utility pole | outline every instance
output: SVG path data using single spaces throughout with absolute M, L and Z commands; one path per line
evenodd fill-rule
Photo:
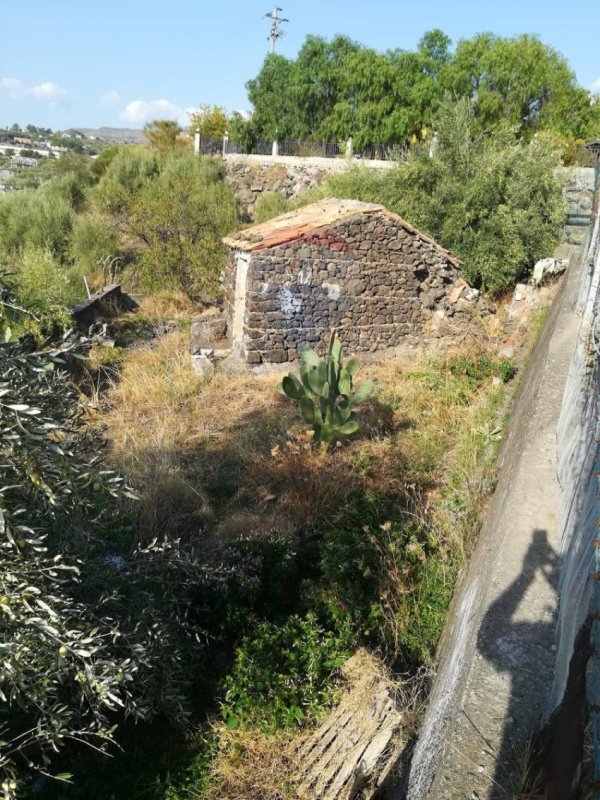
M 280 24 L 289 21 L 288 19 L 279 17 L 278 15 L 282 10 L 282 8 L 275 6 L 272 11 L 268 12 L 264 17 L 271 20 L 271 25 L 270 34 L 268 38 L 269 44 L 269 50 L 272 55 L 275 51 L 276 40 L 286 35 L 284 31 L 280 29 Z

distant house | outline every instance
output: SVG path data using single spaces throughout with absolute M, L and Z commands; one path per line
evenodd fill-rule
M 32 167 L 36 167 L 38 164 L 38 160 L 37 158 L 21 156 L 12 156 L 10 160 L 10 164 L 11 168 L 25 167 L 29 168 Z
M 378 205 L 349 200 L 326 199 L 231 235 L 223 241 L 231 249 L 224 276 L 225 310 L 229 335 L 234 351 L 249 363 L 282 362 L 294 359 L 302 346 L 326 340 L 332 327 L 336 327 L 343 342 L 350 351 L 371 351 L 400 344 L 409 337 L 419 337 L 436 310 L 450 309 L 453 301 L 450 296 L 458 278 L 459 261 L 438 244 L 397 215 Z

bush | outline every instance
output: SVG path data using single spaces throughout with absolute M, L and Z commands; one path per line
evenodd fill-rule
M 293 615 L 282 624 L 266 623 L 259 625 L 254 636 L 246 638 L 236 652 L 234 665 L 224 684 L 225 693 L 222 714 L 229 727 L 248 722 L 267 729 L 298 725 L 315 718 L 332 703 L 335 697 L 335 684 L 331 678 L 352 652 L 353 638 L 349 625 L 340 625 L 335 633 L 326 629 L 313 613 L 309 613 L 304 617 Z
M 107 222 L 98 215 L 78 215 L 75 220 L 69 247 L 69 255 L 74 263 L 78 273 L 87 275 L 96 272 L 100 269 L 99 260 L 107 256 L 115 256 L 119 250 L 119 243 L 116 235 Z
M 47 247 L 55 256 L 62 257 L 66 251 L 74 217 L 74 213 L 69 200 L 65 198 L 62 184 L 55 188 L 54 181 L 50 181 L 38 190 L 25 190 L 0 196 L 0 249 L 12 258 L 16 257 L 23 248 L 29 245 L 42 249 Z
M 397 520 L 383 521 L 394 511 L 384 497 L 357 492 L 348 501 L 339 522 L 322 533 L 321 564 L 322 578 L 311 590 L 314 606 L 318 611 L 324 607 L 337 619 L 348 617 L 359 639 L 382 651 L 392 661 L 397 660 L 405 668 L 416 668 L 433 657 L 452 592 L 451 582 L 446 577 L 445 557 L 425 519 L 417 520 L 411 515 L 405 520 L 396 510 Z
M 289 209 L 289 204 L 285 196 L 280 192 L 273 191 L 271 192 L 265 192 L 260 195 L 255 206 L 254 219 L 255 223 L 261 223 L 287 212 Z
M 57 548 L 57 532 L 64 532 L 74 518 L 87 517 L 88 536 L 106 513 L 108 499 L 124 494 L 123 482 L 97 458 L 102 445 L 99 435 L 85 429 L 75 390 L 57 365 L 85 350 L 86 344 L 73 336 L 55 344 L 49 351 L 29 353 L 22 342 L 7 341 L 0 346 L 0 444 L 2 483 L 0 506 L 3 536 L 0 554 L 0 636 L 2 655 L 0 693 L 3 736 L 0 745 L 0 773 L 4 779 L 4 797 L 13 797 L 17 765 L 24 761 L 29 770 L 48 773 L 51 755 L 73 740 L 103 748 L 112 736 L 112 712 L 128 704 L 137 667 L 130 656 L 118 655 L 119 632 L 113 621 L 104 616 L 101 605 L 91 609 L 76 598 L 79 566 Z M 3 302 L 15 305 L 3 285 Z
M 69 307 L 82 298 L 83 294 L 83 284 L 80 288 L 76 283 L 74 274 L 69 274 L 68 269 L 61 265 L 49 249 L 35 246 L 28 246 L 24 251 L 20 261 L 20 267 L 16 279 L 16 290 L 20 302 L 28 308 L 35 312 L 50 311 L 53 307 Z
M 191 154 L 176 154 L 167 158 L 159 176 L 144 185 L 132 202 L 129 230 L 145 244 L 138 261 L 143 286 L 153 290 L 181 290 L 192 299 L 217 295 L 220 285 L 220 274 L 226 260 L 226 249 L 221 239 L 237 225 L 237 211 L 235 199 L 223 179 L 221 166 L 212 158 L 199 158 Z
M 112 157 L 106 156 L 109 162 L 102 176 L 93 193 L 93 201 L 101 211 L 116 214 L 121 214 L 127 212 L 133 199 L 147 182 L 158 175 L 159 169 L 159 162 L 156 154 L 148 149 L 140 147 L 122 147 Z

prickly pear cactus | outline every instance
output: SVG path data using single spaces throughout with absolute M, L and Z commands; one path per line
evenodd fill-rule
M 353 409 L 368 398 L 374 389 L 372 381 L 365 381 L 353 392 L 353 379 L 359 368 L 358 360 L 354 357 L 343 363 L 342 345 L 333 330 L 330 340 L 327 354 L 323 359 L 311 348 L 303 349 L 300 353 L 300 376 L 289 373 L 277 387 L 280 393 L 298 402 L 301 415 L 305 422 L 313 427 L 315 440 L 329 445 L 336 435 L 349 435 L 358 430 L 358 423 L 350 419 Z

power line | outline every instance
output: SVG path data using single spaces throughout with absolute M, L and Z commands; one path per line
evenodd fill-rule
M 280 23 L 289 22 L 288 19 L 279 17 L 279 12 L 281 12 L 282 8 L 276 6 L 264 16 L 271 20 L 271 24 L 270 33 L 268 38 L 269 44 L 269 50 L 272 55 L 275 51 L 276 40 L 286 35 L 284 31 L 280 29 Z

